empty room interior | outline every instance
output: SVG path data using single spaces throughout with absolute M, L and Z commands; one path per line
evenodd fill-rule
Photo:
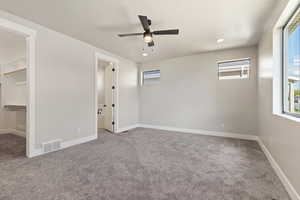
M 37 1 L 0 0 L 0 200 L 201 200 L 300 200 L 300 0 L 187 0 L 148 1 L 144 0 L 99 0 L 79 1 L 65 0 Z

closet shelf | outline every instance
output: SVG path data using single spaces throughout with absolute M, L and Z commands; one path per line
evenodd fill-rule
M 16 82 L 17 87 L 18 86 L 25 85 L 28 83 L 26 81 L 22 81 L 20 82 Z
M 16 110 L 21 110 L 19 109 L 23 110 L 26 109 L 26 105 L 4 105 L 4 108 Z
M 20 68 L 12 71 L 4 72 L 3 75 L 8 75 L 13 74 L 18 72 L 25 71 L 26 70 L 26 66 L 25 68 Z

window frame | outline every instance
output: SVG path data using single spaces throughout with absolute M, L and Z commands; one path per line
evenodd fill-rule
M 160 76 L 159 77 L 159 81 L 160 83 L 161 74 L 161 70 L 159 69 L 153 69 L 151 70 L 143 70 L 141 73 L 141 84 L 142 86 L 145 85 L 144 73 L 147 72 L 154 72 L 159 71 Z
M 252 63 L 252 58 L 250 57 L 246 57 L 244 58 L 233 59 L 229 60 L 217 61 L 217 71 L 218 79 L 219 81 L 226 80 L 250 80 L 251 69 Z M 219 64 L 220 65 L 222 63 L 228 63 L 232 62 L 245 61 L 245 60 L 249 60 L 249 66 L 248 73 L 248 77 L 244 78 L 222 78 L 224 79 L 220 78 Z
M 281 64 L 281 90 L 282 90 L 281 94 L 282 110 L 281 109 L 282 114 L 294 117 L 300 119 L 300 113 L 296 113 L 284 111 L 286 110 L 286 96 L 285 98 L 286 92 L 286 77 L 287 59 L 287 44 L 286 29 L 290 24 L 292 21 L 292 20 L 300 10 L 300 5 L 298 5 L 288 18 L 285 24 L 282 26 L 281 31 L 281 38 L 282 36 L 281 45 L 281 57 L 282 55 Z

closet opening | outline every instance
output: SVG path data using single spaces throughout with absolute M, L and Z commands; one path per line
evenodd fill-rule
M 110 132 L 108 133 L 113 133 L 117 132 L 118 120 L 117 114 L 118 112 L 118 104 L 117 99 L 118 95 L 117 78 L 118 67 L 116 62 L 114 60 L 106 59 L 98 55 L 96 58 L 96 111 L 97 115 L 96 120 L 97 133 L 100 134 Z
M 14 159 L 20 157 L 30 157 L 34 156 L 34 114 L 34 75 L 33 77 L 35 58 L 35 31 L 32 30 L 4 19 L 0 19 L 0 160 Z
M 0 141 L 0 150 L 1 152 L 0 157 L 6 156 L 4 157 L 26 156 L 26 112 L 27 92 L 26 68 L 27 63 L 26 60 L 26 39 L 24 36 L 8 31 L 4 29 L 0 29 L 0 56 L 1 78 L 0 92 L 1 97 L 0 101 L 1 105 L 0 114 L 0 126 L 1 130 Z

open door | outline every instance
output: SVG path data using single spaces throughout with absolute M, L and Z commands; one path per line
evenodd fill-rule
M 114 123 L 115 125 L 114 118 L 114 107 L 115 105 L 113 95 L 114 97 L 114 74 L 115 68 L 114 70 L 114 66 L 111 62 L 105 69 L 104 83 L 105 101 L 104 110 L 103 108 L 104 114 L 104 128 L 109 131 L 112 132 L 114 132 Z

